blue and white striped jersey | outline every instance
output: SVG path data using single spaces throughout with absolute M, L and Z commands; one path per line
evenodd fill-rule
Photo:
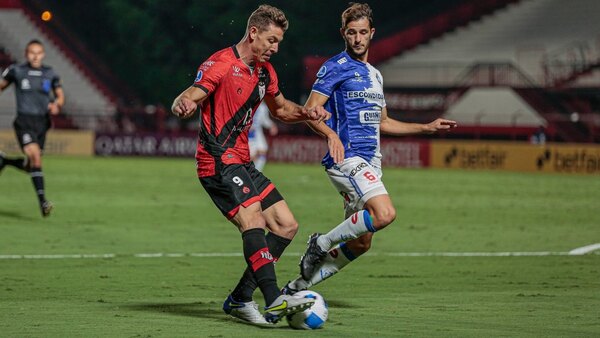
M 327 121 L 327 125 L 338 134 L 345 149 L 345 158 L 358 156 L 364 159 L 377 168 L 381 168 L 380 137 L 380 126 L 382 110 L 385 106 L 381 73 L 371 65 L 352 59 L 345 51 L 325 62 L 318 72 L 312 91 L 330 97 L 323 108 L 332 113 L 332 117 Z M 333 158 L 327 153 L 321 163 L 327 168 L 331 168 L 334 164 Z

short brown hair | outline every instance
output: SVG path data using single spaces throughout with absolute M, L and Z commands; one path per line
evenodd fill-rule
M 279 9 L 273 6 L 263 4 L 258 7 L 250 16 L 248 20 L 247 29 L 248 29 L 252 26 L 258 27 L 259 31 L 263 31 L 267 29 L 270 24 L 280 27 L 284 32 L 287 30 L 289 25 L 284 13 Z
M 342 25 L 342 29 L 345 29 L 350 22 L 359 20 L 366 17 L 369 21 L 370 28 L 373 28 L 373 16 L 372 11 L 369 5 L 365 3 L 355 3 L 351 2 L 346 10 L 342 13 L 341 17 Z

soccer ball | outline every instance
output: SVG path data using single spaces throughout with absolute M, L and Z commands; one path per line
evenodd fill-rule
M 322 296 L 316 292 L 308 290 L 300 291 L 294 294 L 294 297 L 305 298 L 312 298 L 316 301 L 309 309 L 287 316 L 287 319 L 289 326 L 295 329 L 300 329 L 309 330 L 321 328 L 324 324 L 328 317 L 328 305 Z

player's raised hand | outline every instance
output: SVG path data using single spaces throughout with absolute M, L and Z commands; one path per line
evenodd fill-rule
M 438 131 L 449 130 L 454 128 L 457 127 L 457 122 L 452 120 L 442 119 L 444 118 L 439 118 L 427 124 L 426 125 L 426 132 L 429 133 L 434 133 Z
M 176 101 L 172 108 L 173 113 L 179 117 L 183 118 L 187 118 L 193 115 L 197 108 L 197 106 L 196 102 L 185 97 L 181 97 L 180 99 Z
M 317 107 L 307 108 L 303 108 L 303 111 L 308 118 L 310 120 L 315 121 L 318 123 L 327 120 L 331 117 L 331 114 L 327 111 L 321 106 L 315 106 Z

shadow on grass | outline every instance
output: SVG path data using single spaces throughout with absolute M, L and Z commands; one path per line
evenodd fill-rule
M 355 304 L 347 302 L 335 300 L 326 300 L 329 307 L 332 308 L 359 308 L 362 307 Z
M 199 318 L 203 318 L 215 320 L 224 323 L 235 323 L 265 329 L 290 329 L 287 325 L 283 326 L 279 325 L 271 327 L 266 327 L 254 325 L 234 318 L 224 314 L 219 304 L 213 303 L 194 302 L 190 303 L 153 303 L 125 304 L 120 307 L 122 308 L 137 311 L 155 312 L 181 316 L 185 316 Z M 284 320 L 279 323 L 285 323 L 285 320 Z
M 16 219 L 21 220 L 25 220 L 30 221 L 35 219 L 35 218 L 21 214 L 21 213 L 14 211 L 4 210 L 0 209 L 0 217 L 4 217 Z

